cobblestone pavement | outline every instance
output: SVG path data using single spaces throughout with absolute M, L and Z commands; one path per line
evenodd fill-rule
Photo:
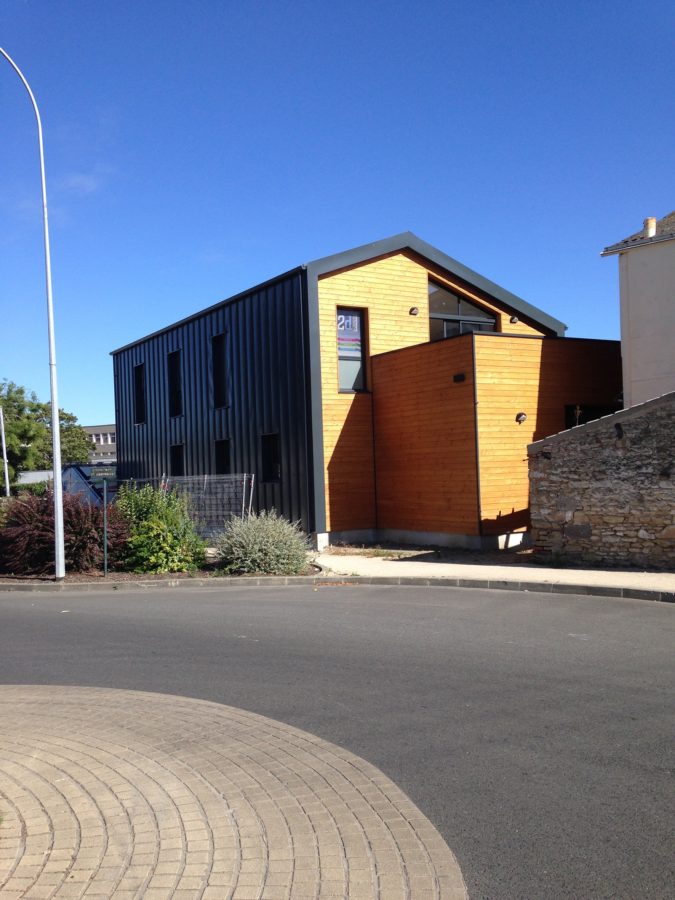
M 209 702 L 157 694 L 93 688 L 37 686 L 1 686 L 0 691 L 0 841 L 0 895 L 3 900 L 79 900 L 136 900 L 279 900 L 337 898 L 388 900 L 459 900 L 466 897 L 463 880 L 454 856 L 435 828 L 389 779 L 367 762 L 312 735 L 246 711 Z

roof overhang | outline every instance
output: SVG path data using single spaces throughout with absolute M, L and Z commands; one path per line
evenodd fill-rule
M 601 257 L 615 255 L 645 246 L 672 240 L 675 240 L 675 234 L 671 233 L 672 234 L 662 235 L 644 239 L 630 244 L 624 244 L 612 245 L 604 249 L 600 254 Z
M 427 259 L 476 288 L 488 294 L 511 309 L 556 333 L 558 337 L 563 337 L 567 329 L 564 323 L 556 319 L 514 294 L 508 291 L 427 243 L 409 231 L 398 235 L 313 261 L 305 265 L 310 283 L 325 274 L 399 251 L 408 249 Z

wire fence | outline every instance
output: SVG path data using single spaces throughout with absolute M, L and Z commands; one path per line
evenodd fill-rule
M 173 476 L 145 479 L 131 479 L 118 483 L 141 488 L 147 484 L 171 492 L 175 492 L 188 501 L 188 508 L 194 518 L 196 528 L 203 537 L 211 538 L 222 532 L 233 517 L 242 519 L 251 512 L 255 475 L 250 473 L 227 475 Z

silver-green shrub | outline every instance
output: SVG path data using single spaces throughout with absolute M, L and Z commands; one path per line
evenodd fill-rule
M 298 523 L 291 523 L 272 510 L 268 512 L 254 513 L 242 520 L 232 519 L 226 530 L 215 542 L 221 568 L 228 573 L 247 574 L 295 575 L 304 573 L 308 569 L 310 547 L 307 537 L 300 529 Z

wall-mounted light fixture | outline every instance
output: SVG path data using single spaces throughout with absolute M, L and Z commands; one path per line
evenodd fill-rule
M 524 412 L 520 412 L 516 415 L 515 419 L 518 424 L 522 424 L 526 421 L 527 417 L 527 416 Z
M 517 324 L 519 320 L 517 316 L 513 315 L 509 320 L 511 324 Z
M 410 309 L 409 314 L 412 316 L 417 316 L 419 313 L 419 309 L 416 307 L 414 307 Z

